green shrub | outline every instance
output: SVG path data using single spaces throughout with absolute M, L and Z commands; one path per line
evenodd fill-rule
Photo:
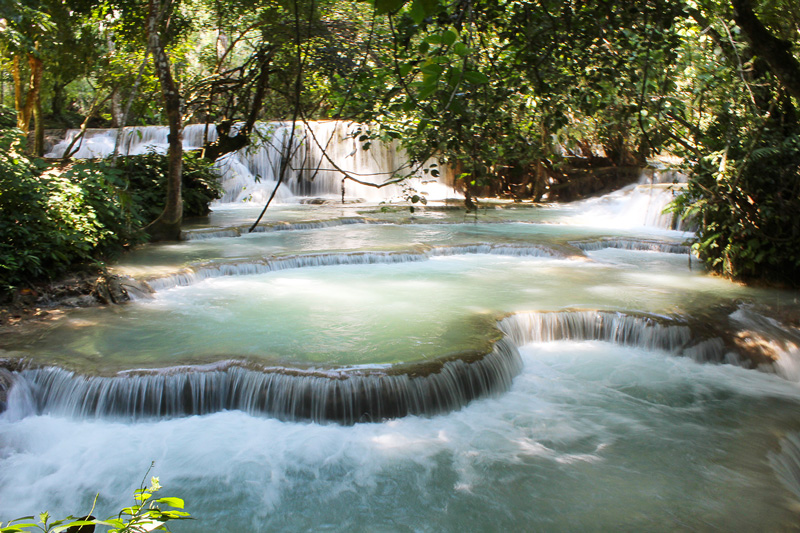
M 30 158 L 23 153 L 21 136 L 17 130 L 0 130 L 0 294 L 35 281 L 57 277 L 82 265 L 113 259 L 128 247 L 147 240 L 142 228 L 160 214 L 165 197 L 167 163 L 165 156 L 154 154 L 121 158 L 115 168 L 110 161 L 82 161 L 65 168 L 53 167 L 41 160 Z M 207 214 L 209 202 L 221 196 L 218 180 L 210 165 L 195 154 L 185 154 L 183 185 L 184 211 L 187 217 Z
M 745 139 L 737 146 L 709 154 L 695 165 L 685 193 L 676 200 L 675 210 L 695 220 L 699 227 L 693 249 L 712 271 L 737 280 L 748 281 L 758 280 L 789 285 L 800 285 L 800 166 L 800 134 L 769 135 L 765 133 L 755 149 L 753 140 Z
M 38 516 L 39 522 L 34 522 L 35 517 L 29 516 L 13 520 L 4 525 L 0 521 L 0 533 L 28 533 L 36 531 L 44 533 L 69 533 L 75 531 L 94 531 L 94 525 L 110 526 L 108 533 L 132 533 L 150 531 L 169 531 L 164 524 L 169 521 L 190 519 L 190 513 L 183 511 L 184 502 L 181 498 L 169 497 L 153 498 L 154 494 L 160 490 L 161 486 L 157 477 L 152 477 L 149 488 L 143 485 L 134 492 L 134 504 L 121 510 L 118 515 L 110 517 L 105 520 L 98 520 L 91 516 L 94 506 L 87 516 L 80 518 L 71 516 L 51 522 L 49 512 L 43 512 Z M 162 509 L 165 505 L 174 509 Z
M 12 128 L 16 126 L 16 112 L 15 110 L 0 103 L 0 128 Z
M 126 208 L 100 170 L 77 166 L 63 172 L 38 160 L 33 160 L 22 154 L 20 137 L 13 131 L 0 132 L 0 288 L 7 290 L 24 283 L 60 275 L 80 264 L 107 259 L 117 254 L 126 246 L 142 239 L 139 225 L 126 223 Z
M 168 164 L 166 156 L 152 152 L 143 155 L 120 157 L 115 168 L 111 168 L 109 160 L 91 164 L 101 166 L 106 174 L 112 177 L 115 183 L 130 194 L 132 203 L 138 206 L 140 216 L 148 222 L 153 220 L 161 213 L 166 195 Z M 215 199 L 220 198 L 222 193 L 218 175 L 213 171 L 211 163 L 204 160 L 195 152 L 185 152 L 183 158 L 182 194 L 184 206 L 184 217 L 203 216 L 209 213 L 208 204 Z

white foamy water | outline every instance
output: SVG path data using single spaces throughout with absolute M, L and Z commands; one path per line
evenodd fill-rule
M 366 150 L 359 133 L 364 127 L 358 124 L 339 121 L 315 121 L 307 124 L 278 122 L 258 123 L 249 146 L 221 157 L 214 165 L 220 174 L 224 193 L 218 204 L 252 202 L 263 205 L 275 191 L 275 203 L 294 203 L 299 197 L 356 198 L 374 202 L 403 200 L 421 192 L 432 199 L 457 198 L 461 196 L 445 185 L 446 168 L 430 167 L 432 161 L 423 166 L 413 165 L 395 143 L 387 144 L 374 140 Z M 137 155 L 149 152 L 166 153 L 168 128 L 163 126 L 125 127 L 119 149 L 120 155 Z M 117 129 L 91 130 L 73 146 L 74 158 L 91 158 L 106 157 L 112 154 L 117 136 Z M 217 137 L 215 125 L 194 124 L 185 127 L 183 144 L 185 151 L 202 148 L 204 136 L 213 142 Z M 64 140 L 56 145 L 47 156 L 61 159 L 80 130 L 69 130 Z M 378 188 L 361 184 L 354 180 L 380 185 L 393 180 L 398 176 L 411 176 L 404 184 L 393 184 Z M 283 180 L 279 186 L 281 163 L 287 165 Z M 434 177 L 423 168 L 433 168 L 441 175 Z M 355 178 L 342 181 L 345 176 Z
M 574 224 L 584 224 L 590 226 L 612 228 L 632 228 L 653 227 L 671 230 L 681 230 L 681 224 L 672 213 L 664 213 L 665 208 L 680 192 L 680 185 L 664 184 L 636 184 L 604 196 L 575 202 L 569 205 L 574 213 L 564 218 L 566 222 Z
M 524 370 L 507 394 L 474 402 L 457 412 L 432 418 L 410 417 L 380 424 L 336 425 L 282 422 L 235 412 L 134 424 L 33 415 L 18 422 L 0 416 L 0 516 L 8 517 L 48 508 L 57 513 L 86 512 L 96 491 L 101 492 L 99 515 L 108 514 L 125 504 L 152 459 L 166 493 L 183 496 L 196 521 L 174 525 L 174 531 L 395 530 L 410 527 L 419 531 L 512 530 L 523 524 L 530 530 L 591 530 L 626 529 L 656 531 L 719 529 L 742 531 L 756 529 L 783 530 L 794 524 L 795 516 L 783 503 L 792 495 L 777 480 L 765 457 L 775 445 L 774 435 L 793 425 L 800 395 L 797 386 L 775 376 L 724 366 L 700 365 L 687 359 L 599 342 L 551 342 L 523 347 Z
M 195 240 L 146 247 L 129 256 L 117 269 L 151 282 L 156 294 L 125 306 L 72 311 L 34 335 L 3 339 L 3 346 L 39 361 L 80 371 L 27 371 L 9 395 L 9 409 L 0 416 L 0 521 L 48 509 L 56 515 L 86 513 L 96 492 L 101 493 L 97 515 L 109 515 L 127 504 L 152 460 L 167 494 L 183 497 L 196 521 L 176 524 L 174 531 L 565 531 L 786 530 L 795 527 L 798 487 L 797 413 L 800 402 L 792 338 L 780 335 L 783 325 L 740 310 L 739 299 L 779 305 L 797 298 L 796 293 L 742 287 L 704 274 L 685 252 L 684 233 L 671 230 L 660 212 L 672 193 L 662 186 L 641 185 L 601 198 L 564 206 L 481 211 L 474 223 L 458 210 L 388 211 L 376 206 L 294 205 L 297 195 L 338 196 L 342 178 L 308 164 L 313 147 L 297 149 L 295 172 L 257 234 L 245 234 L 259 206 L 221 204 L 207 220 L 191 226 Z M 380 377 L 407 362 L 426 363 L 383 383 L 402 396 L 408 383 L 431 371 L 449 386 L 426 391 L 423 400 L 453 394 L 442 415 L 406 417 L 347 425 L 278 420 L 274 411 L 251 408 L 276 392 L 254 387 L 253 367 L 268 366 L 279 376 L 262 382 L 287 388 L 290 403 L 320 388 L 301 388 L 312 378 L 331 390 L 352 392 L 369 405 L 383 402 Z M 723 308 L 723 319 L 758 330 L 787 355 L 769 373 L 698 361 L 738 361 L 729 344 L 688 320 Z M 496 321 L 511 339 L 522 345 L 504 374 L 505 383 L 457 398 L 451 383 L 466 375 L 489 379 L 481 369 L 465 373 L 463 359 L 436 368 L 436 357 L 484 350 L 497 336 Z M 276 153 L 273 145 L 232 162 L 230 200 L 262 199 L 275 184 Z M 346 133 L 340 138 L 342 164 L 368 154 L 353 151 Z M 47 390 L 44 376 L 52 375 L 58 386 Z M 209 400 L 202 410 L 182 409 Z M 101 370 L 109 377 L 82 377 Z M 326 402 L 347 405 L 333 394 Z

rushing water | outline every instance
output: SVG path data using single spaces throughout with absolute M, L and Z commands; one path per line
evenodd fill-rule
M 142 247 L 113 268 L 151 287 L 126 306 L 71 311 L 46 329 L 1 342 L 6 354 L 50 366 L 17 372 L 0 425 L 0 520 L 48 509 L 57 514 L 87 512 L 97 491 L 100 516 L 124 506 L 152 460 L 166 492 L 184 497 L 195 521 L 175 524 L 174 531 L 366 531 L 787 530 L 796 528 L 800 503 L 799 332 L 755 311 L 760 304 L 780 308 L 797 304 L 797 293 L 743 287 L 705 274 L 687 253 L 684 234 L 670 229 L 660 209 L 672 193 L 664 186 L 639 185 L 603 198 L 565 206 L 484 209 L 476 218 L 442 205 L 416 211 L 375 204 L 309 205 L 299 203 L 290 190 L 254 234 L 245 232 L 259 205 L 220 204 L 208 219 L 187 225 L 185 242 Z M 774 367 L 747 370 L 728 337 L 731 331 L 747 332 L 782 355 Z

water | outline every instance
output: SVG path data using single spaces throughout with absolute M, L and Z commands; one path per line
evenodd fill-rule
M 275 190 L 277 203 L 294 203 L 301 197 L 346 198 L 373 201 L 404 198 L 420 192 L 437 199 L 462 197 L 445 186 L 448 171 L 442 168 L 437 179 L 430 174 L 431 165 L 438 165 L 435 161 L 413 165 L 395 144 L 372 142 L 366 150 L 365 143 L 358 140 L 364 127 L 358 124 L 341 121 L 319 121 L 306 124 L 298 123 L 293 127 L 291 123 L 282 122 L 258 123 L 251 145 L 222 157 L 215 163 L 225 190 L 220 204 L 252 203 L 263 204 Z M 124 128 L 119 151 L 121 155 L 137 155 L 151 152 L 166 153 L 168 128 L 159 126 Z M 73 149 L 75 158 L 105 157 L 113 152 L 118 130 L 89 130 Z M 212 143 L 217 137 L 215 127 L 196 124 L 185 126 L 183 144 L 185 151 L 202 149 L 205 134 Z M 61 158 L 80 130 L 69 130 L 64 140 L 52 148 L 47 157 Z M 382 186 L 378 188 L 358 183 L 351 179 L 342 181 L 342 171 L 360 181 Z M 403 184 L 382 185 L 397 176 L 411 177 Z M 283 159 L 289 160 L 283 181 L 279 186 L 280 166 Z
M 760 312 L 795 308 L 796 292 L 743 287 L 708 275 L 687 254 L 684 234 L 659 212 L 673 192 L 666 187 L 641 184 L 610 196 L 569 205 L 526 209 L 492 204 L 475 218 L 441 204 L 415 212 L 375 203 L 306 205 L 291 191 L 252 235 L 244 230 L 260 206 L 246 203 L 217 205 L 210 217 L 186 226 L 187 242 L 141 247 L 113 268 L 154 289 L 126 306 L 72 311 L 46 329 L 0 341 L 5 353 L 55 367 L 18 373 L 0 421 L 0 519 L 48 510 L 58 515 L 86 512 L 99 491 L 98 516 L 112 514 L 127 503 L 152 460 L 167 494 L 183 497 L 196 521 L 175 524 L 174 531 L 425 531 L 788 530 L 796 528 L 800 500 L 799 331 Z M 729 332 L 739 332 L 779 355 L 776 364 L 758 370 L 743 368 Z
M 426 531 L 493 530 L 597 530 L 620 529 L 659 531 L 720 529 L 734 531 L 791 529 L 797 522 L 792 493 L 779 482 L 765 457 L 780 450 L 777 437 L 796 424 L 797 386 L 775 376 L 727 366 L 704 365 L 663 353 L 596 342 L 556 342 L 523 346 L 524 368 L 508 393 L 479 401 L 446 416 L 403 418 L 379 424 L 338 425 L 285 422 L 233 412 L 130 424 L 115 421 L 34 415 L 15 422 L 0 421 L 3 461 L 0 511 L 4 516 L 44 507 L 62 511 L 84 510 L 97 490 L 105 513 L 122 504 L 152 459 L 166 491 L 184 496 L 197 522 L 176 525 L 175 531 L 417 530 Z

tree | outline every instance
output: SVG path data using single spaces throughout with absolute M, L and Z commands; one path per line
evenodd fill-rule
M 745 281 L 759 279 L 796 285 L 800 276 L 800 259 L 794 251 L 800 246 L 800 225 L 795 214 L 800 207 L 800 119 L 792 86 L 797 57 L 787 42 L 798 42 L 797 30 L 790 22 L 800 16 L 796 3 L 784 4 L 780 13 L 766 4 L 757 15 L 751 2 L 735 0 L 730 4 L 708 3 L 688 12 L 697 26 L 687 23 L 688 37 L 695 37 L 693 44 L 686 43 L 684 55 L 693 64 L 692 91 L 682 112 L 669 114 L 676 134 L 684 140 L 678 150 L 687 160 L 690 178 L 686 191 L 677 201 L 676 210 L 697 223 L 697 241 L 693 248 L 714 272 Z M 761 21 L 769 21 L 770 31 Z
M 167 18 L 172 7 L 172 0 L 167 0 L 163 5 L 154 0 L 148 0 L 147 31 L 148 45 L 152 57 L 155 71 L 160 83 L 169 130 L 168 141 L 168 161 L 169 167 L 167 185 L 167 195 L 164 209 L 160 216 L 146 228 L 153 240 L 178 240 L 180 236 L 180 229 L 183 213 L 183 204 L 181 195 L 183 142 L 182 99 L 172 73 L 172 69 L 161 34 L 164 22 Z
M 636 177 L 647 156 L 661 148 L 662 134 L 658 120 L 660 95 L 671 90 L 670 68 L 675 56 L 674 22 L 680 11 L 673 3 L 657 0 L 639 2 L 635 7 L 619 4 L 552 1 L 525 1 L 499 2 L 492 0 L 450 3 L 399 1 L 375 3 L 386 15 L 390 32 L 377 60 L 357 90 L 371 96 L 372 102 L 350 102 L 355 113 L 379 123 L 384 138 L 396 138 L 420 163 L 434 155 L 455 169 L 466 193 L 501 194 L 569 199 L 580 190 L 592 192 Z
M 14 83 L 14 103 L 17 116 L 17 127 L 25 133 L 29 132 L 31 119 L 35 116 L 37 145 L 34 149 L 37 153 L 41 151 L 40 141 L 43 131 L 40 96 L 43 76 L 42 43 L 47 32 L 53 27 L 48 15 L 38 9 L 38 3 L 29 6 L 19 0 L 9 0 L 1 5 L 0 17 L 0 50 L 11 57 L 11 70 Z

